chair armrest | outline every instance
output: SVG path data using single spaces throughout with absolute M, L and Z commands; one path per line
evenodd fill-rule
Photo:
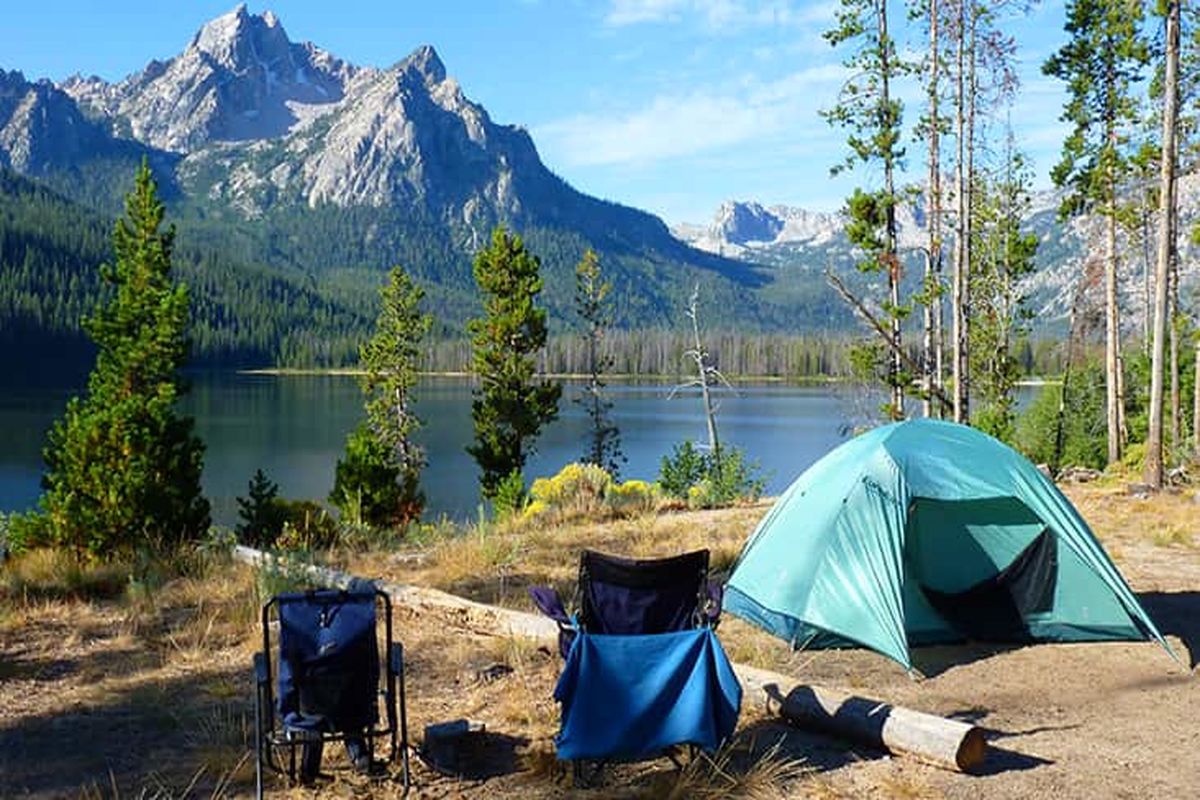
M 572 623 L 566 611 L 559 593 L 551 587 L 535 587 L 527 588 L 531 598 L 540 611 L 545 615 L 558 622 L 560 626 L 568 626 Z
M 268 666 L 266 654 L 261 652 L 253 654 L 253 666 L 256 684 L 260 686 L 268 683 Z

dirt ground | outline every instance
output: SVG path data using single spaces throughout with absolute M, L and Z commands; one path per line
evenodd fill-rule
M 1189 494 L 1142 500 L 1092 485 L 1067 489 L 1184 663 L 1183 667 L 1152 644 L 1077 644 L 1002 649 L 975 647 L 921 649 L 916 656 L 924 678 L 914 680 L 885 658 L 866 652 L 789 653 L 783 645 L 731 618 L 718 630 L 732 657 L 789 673 L 799 682 L 838 688 L 920 710 L 970 721 L 984 728 L 992 750 L 981 774 L 961 775 L 778 724 L 754 701 L 745 705 L 736 752 L 721 770 L 691 768 L 681 776 L 667 760 L 606 770 L 589 789 L 577 790 L 552 757 L 558 709 L 550 697 L 559 666 L 558 656 L 517 640 L 472 634 L 398 609 L 396 626 L 409 654 L 409 718 L 415 743 L 428 723 L 467 718 L 487 724 L 464 778 L 446 777 L 415 760 L 413 798 L 701 797 L 1200 798 L 1200 681 L 1188 672 L 1200 658 L 1200 507 Z M 0 797 L 239 797 L 251 794 L 249 658 L 254 648 L 254 576 L 245 568 L 233 568 L 221 584 L 166 586 L 152 612 L 127 601 L 37 601 L 0 612 Z M 471 546 L 433 544 L 399 557 L 370 556 L 349 562 L 359 574 L 434 585 L 484 600 L 521 606 L 525 584 L 544 581 L 566 586 L 574 569 L 573 553 L 583 544 L 634 554 L 678 551 L 701 541 L 713 547 L 717 566 L 726 564 L 767 506 L 721 512 L 680 512 L 618 524 L 496 534 Z M 351 778 L 331 747 L 330 779 L 309 790 L 270 784 L 277 797 L 399 797 L 398 783 Z M 774 745 L 776 774 L 724 782 Z

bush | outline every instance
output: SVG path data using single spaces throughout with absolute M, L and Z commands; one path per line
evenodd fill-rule
M 556 475 L 551 478 L 540 478 L 535 480 L 530 490 L 532 503 L 530 508 L 553 509 L 562 516 L 580 516 L 594 514 L 603 509 L 606 496 L 613 483 L 611 476 L 602 468 L 594 464 L 572 463 L 567 465 Z
M 424 497 L 418 486 L 418 475 L 410 471 L 403 471 L 395 464 L 389 449 L 378 441 L 366 424 L 362 422 L 348 437 L 345 456 L 337 462 L 334 487 L 328 498 L 347 521 L 381 527 L 402 527 L 419 518 L 424 505 Z
M 304 551 L 325 550 L 336 546 L 339 542 L 340 531 L 337 523 L 324 507 L 311 500 L 277 500 L 273 501 L 280 507 L 284 520 L 281 533 L 277 541 L 278 547 L 283 550 Z
M 715 459 L 708 459 L 711 467 L 710 473 L 698 483 L 689 489 L 687 498 L 689 506 L 701 508 L 714 508 L 727 506 L 742 500 L 755 500 L 762 495 L 766 481 L 758 475 L 757 465 L 746 461 L 743 453 L 739 450 L 731 448 L 723 451 L 719 462 Z
M 1079 466 L 1104 469 L 1107 459 L 1104 374 L 1100 365 L 1093 361 L 1075 370 L 1071 375 L 1066 407 L 1062 415 L 1062 457 L 1056 460 L 1055 456 L 1062 385 L 1054 384 L 1044 386 L 1018 421 L 1016 435 L 1017 448 L 1036 463 L 1045 463 L 1056 469 L 1067 466 Z
M 518 469 L 511 472 L 498 483 L 493 500 L 493 508 L 497 520 L 507 519 L 522 512 L 526 506 L 526 497 L 524 476 Z
M 52 544 L 51 532 L 48 519 L 45 515 L 34 511 L 25 512 L 0 513 L 0 562 L 7 556 L 16 556 L 31 549 L 48 546 Z
M 662 458 L 660 468 L 659 484 L 666 495 L 680 499 L 686 500 L 690 489 L 708 476 L 709 469 L 708 460 L 705 454 L 698 450 L 691 440 L 686 440 L 681 444 L 676 446 L 671 454 Z
M 671 455 L 663 458 L 659 482 L 664 492 L 670 496 L 687 501 L 690 506 L 704 508 L 727 506 L 741 499 L 756 500 L 765 488 L 765 481 L 758 473 L 757 464 L 746 461 L 744 454 L 736 448 L 729 447 L 721 449 L 719 460 L 714 454 L 700 452 L 689 440 L 676 447 Z
M 530 501 L 524 508 L 523 516 L 527 519 L 538 517 L 560 520 L 584 517 L 601 518 L 616 515 L 633 515 L 653 510 L 658 504 L 659 494 L 656 486 L 640 480 L 631 480 L 625 483 L 616 483 L 607 471 L 592 463 L 570 463 L 553 477 L 536 479 L 530 490 Z
M 606 505 L 616 514 L 630 516 L 650 512 L 657 507 L 659 500 L 659 492 L 656 484 L 652 484 L 642 480 L 630 480 L 623 483 L 614 483 L 610 488 L 606 496 Z

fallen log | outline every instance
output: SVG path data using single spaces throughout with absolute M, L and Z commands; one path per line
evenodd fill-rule
M 793 677 L 742 664 L 733 664 L 747 700 L 761 699 L 787 722 L 872 746 L 951 770 L 969 771 L 983 763 L 987 747 L 982 731 L 973 725 L 825 688 L 795 683 Z M 451 625 L 481 634 L 514 636 L 531 639 L 552 647 L 557 643 L 557 623 L 540 615 L 480 603 L 435 589 L 375 580 L 372 584 L 388 594 L 395 605 L 418 613 L 431 614 Z M 299 570 L 325 585 L 346 589 L 362 580 L 342 571 L 309 564 L 301 565 L 291 562 L 286 568 Z M 281 562 L 276 557 L 240 545 L 234 549 L 234 559 L 256 566 Z
M 778 715 L 797 726 L 819 730 L 843 738 L 884 749 L 894 754 L 908 756 L 942 768 L 968 772 L 981 765 L 986 755 L 987 744 L 981 729 L 967 723 L 845 693 L 837 690 L 807 685 L 795 685 L 785 695 L 782 687 L 791 685 L 794 679 L 774 672 L 736 663 L 735 671 L 747 695 L 765 696 L 770 703 L 778 704 Z

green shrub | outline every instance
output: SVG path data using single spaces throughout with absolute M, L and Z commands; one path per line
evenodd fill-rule
M 524 475 L 517 470 L 510 473 L 498 483 L 493 501 L 493 507 L 496 519 L 500 520 L 507 519 L 522 512 L 525 508 L 527 502 Z
M 310 551 L 330 549 L 339 543 L 339 529 L 337 523 L 324 507 L 311 500 L 277 500 L 273 501 L 280 506 L 284 515 L 283 527 L 277 542 L 278 548 L 289 551 Z
M 686 500 L 690 489 L 707 477 L 709 464 L 706 455 L 696 448 L 691 440 L 687 440 L 676 446 L 671 454 L 662 458 L 660 467 L 659 484 L 666 495 L 680 499 Z
M 719 460 L 714 454 L 701 452 L 689 440 L 676 447 L 672 454 L 662 459 L 659 483 L 665 493 L 673 497 L 685 500 L 693 507 L 711 508 L 725 506 L 742 499 L 758 499 L 765 486 L 765 480 L 758 474 L 758 465 L 747 461 L 739 449 L 731 447 L 721 448 Z
M 722 451 L 720 460 L 709 458 L 710 470 L 709 474 L 689 490 L 687 499 L 690 506 L 702 508 L 715 508 L 727 506 L 742 500 L 755 500 L 762 495 L 766 481 L 758 475 L 758 465 L 746 461 L 743 453 L 735 447 Z
M 419 518 L 424 505 L 424 497 L 418 486 L 419 475 L 412 471 L 403 471 L 395 464 L 389 449 L 378 441 L 366 424 L 362 422 L 348 437 L 345 456 L 337 462 L 334 487 L 328 498 L 347 521 L 382 527 L 402 527 Z
M 44 514 L 33 511 L 24 512 L 0 513 L 0 555 L 16 556 L 28 550 L 52 545 L 51 532 L 48 519 Z
M 1017 422 L 1016 447 L 1036 463 L 1045 463 L 1056 469 L 1067 466 L 1080 466 L 1103 469 L 1107 460 L 1104 375 L 1100 365 L 1093 361 L 1075 369 L 1071 374 L 1066 406 L 1062 415 L 1062 457 L 1056 460 L 1055 455 L 1062 388 L 1061 384 L 1048 384 L 1041 389 Z

